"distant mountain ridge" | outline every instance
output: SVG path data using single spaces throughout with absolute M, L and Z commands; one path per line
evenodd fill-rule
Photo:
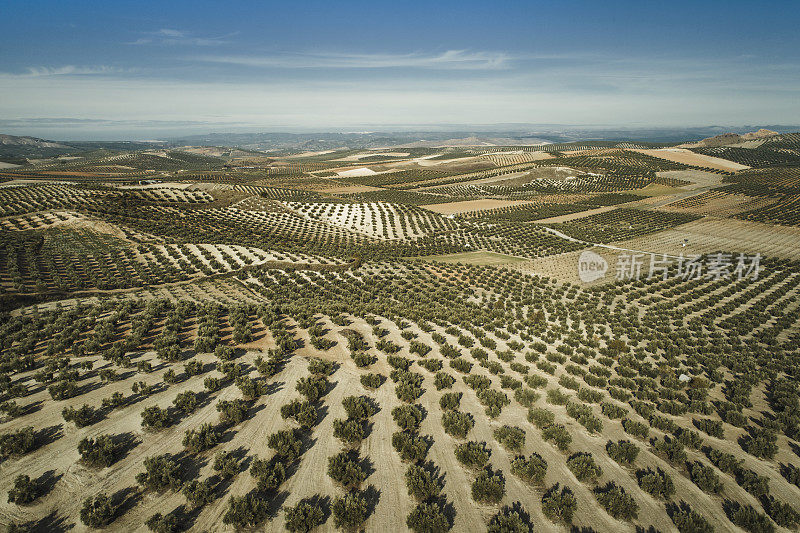
M 4 134 L 0 134 L 0 144 L 5 145 L 27 146 L 41 148 L 69 148 L 67 145 L 59 143 L 55 141 L 46 140 L 34 137 L 24 136 L 16 136 Z
M 706 138 L 694 143 L 685 143 L 679 146 L 686 148 L 710 148 L 736 144 L 743 142 L 762 139 L 780 134 L 778 132 L 763 128 L 759 130 L 742 134 L 730 133 L 726 133 Z

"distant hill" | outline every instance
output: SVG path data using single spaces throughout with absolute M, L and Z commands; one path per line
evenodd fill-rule
M 157 148 L 165 148 L 171 145 L 162 141 L 56 141 L 27 136 L 19 136 L 0 134 L 0 162 L 22 165 L 27 165 L 32 160 L 47 159 L 67 155 L 74 155 L 96 150 L 130 151 Z
M 56 142 L 33 137 L 8 135 L 4 134 L 0 134 L 0 145 L 9 146 L 23 146 L 43 148 L 68 148 L 68 146 Z
M 743 142 L 757 140 L 779 135 L 778 132 L 763 128 L 754 132 L 750 132 L 742 134 L 730 133 L 726 133 L 706 138 L 694 143 L 687 143 L 680 145 L 680 147 L 689 148 L 710 148 L 737 144 Z

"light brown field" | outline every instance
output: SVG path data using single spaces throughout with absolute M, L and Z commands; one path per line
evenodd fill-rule
M 597 208 L 584 211 L 542 219 L 535 221 L 537 223 L 558 223 L 570 221 L 601 213 L 615 209 L 620 206 L 616 205 L 604 206 Z
M 667 148 L 663 149 L 637 149 L 633 151 L 667 160 L 688 165 L 711 168 L 732 172 L 746 169 L 751 167 L 743 165 L 724 159 L 695 153 L 689 150 L 677 148 Z
M 707 217 L 706 218 L 685 224 L 676 228 L 624 241 L 612 243 L 618 246 L 657 253 L 677 255 L 701 254 L 719 251 L 752 254 L 759 253 L 763 256 L 770 256 L 795 260 L 800 259 L 800 227 L 779 226 L 742 220 Z M 687 246 L 682 246 L 683 239 L 688 239 Z
M 732 194 L 716 191 L 709 191 L 699 195 L 676 201 L 660 207 L 659 210 L 692 213 L 703 215 L 711 215 L 721 217 L 726 217 L 767 206 L 777 202 L 776 198 L 755 198 L 738 194 Z
M 457 214 L 476 211 L 480 211 L 519 205 L 531 204 L 537 202 L 524 200 L 506 200 L 484 199 L 478 200 L 469 200 L 457 202 L 423 205 L 421 207 L 440 214 Z

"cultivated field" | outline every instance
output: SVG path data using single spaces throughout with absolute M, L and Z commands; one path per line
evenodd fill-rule
M 259 152 L 240 147 L 168 147 L 140 150 L 104 150 L 3 169 L 0 209 L 0 523 L 10 531 L 411 531 L 415 533 L 568 531 L 791 532 L 800 525 L 800 164 L 795 164 L 799 135 L 775 135 L 743 146 L 679 149 L 629 142 L 586 142 L 525 146 L 415 147 Z

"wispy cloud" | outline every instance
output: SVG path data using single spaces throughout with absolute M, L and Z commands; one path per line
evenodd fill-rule
M 436 54 L 411 53 L 405 54 L 371 54 L 323 53 L 278 54 L 263 56 L 228 55 L 224 56 L 207 55 L 190 58 L 198 61 L 243 66 L 267 68 L 321 68 L 364 69 L 399 68 L 411 68 L 475 70 L 506 69 L 513 58 L 508 54 L 500 52 L 476 52 L 465 50 L 450 50 Z
M 85 76 L 130 73 L 133 69 L 124 69 L 108 66 L 86 66 L 64 65 L 59 67 L 39 66 L 35 66 L 27 67 L 26 71 L 21 73 L 0 73 L 3 77 L 12 77 L 33 78 L 44 77 L 67 76 Z
M 186 46 L 209 47 L 222 45 L 228 43 L 228 39 L 235 34 L 218 37 L 196 36 L 189 32 L 171 28 L 163 28 L 156 31 L 146 33 L 137 40 L 126 44 L 135 45 L 181 45 Z

